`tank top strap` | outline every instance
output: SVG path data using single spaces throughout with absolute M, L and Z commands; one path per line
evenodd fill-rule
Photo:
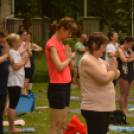
M 128 52 L 124 50 L 120 47 L 124 54 L 127 59 L 129 56 Z

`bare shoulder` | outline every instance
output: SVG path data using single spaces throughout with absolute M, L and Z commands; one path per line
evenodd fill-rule
M 95 65 L 96 63 L 96 61 L 94 59 L 90 58 L 83 58 L 82 61 L 82 65 L 84 66 L 88 66 L 89 68 Z

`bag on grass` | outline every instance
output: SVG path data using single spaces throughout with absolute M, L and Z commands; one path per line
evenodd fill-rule
M 124 111 L 118 110 L 114 110 L 116 111 L 111 112 L 110 116 L 110 120 L 109 123 L 115 125 L 127 124 L 126 119 L 126 115 L 122 112 Z
M 34 93 L 30 93 L 32 94 L 26 95 L 21 94 L 20 97 L 18 104 L 15 110 L 17 112 L 23 113 L 27 113 L 33 111 L 35 106 L 35 97 Z
M 82 123 L 78 118 L 76 115 L 74 115 L 67 126 L 67 127 L 64 132 L 64 134 L 78 134 L 76 133 L 81 134 L 86 134 L 87 128 L 87 126 Z

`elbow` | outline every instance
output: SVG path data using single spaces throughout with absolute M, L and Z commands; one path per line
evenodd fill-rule
M 57 65 L 56 68 L 58 71 L 62 71 L 64 69 L 61 65 Z
M 17 67 L 13 67 L 13 68 L 15 71 L 19 69 Z
M 62 71 L 64 69 L 62 67 L 58 67 L 56 68 L 58 71 Z

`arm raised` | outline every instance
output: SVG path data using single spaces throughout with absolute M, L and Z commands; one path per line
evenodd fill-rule
M 72 55 L 71 50 L 68 49 L 67 51 L 65 48 L 65 54 L 66 60 L 64 62 L 60 62 L 62 61 L 60 60 L 58 55 L 57 52 L 56 48 L 55 47 L 51 47 L 50 50 L 50 55 L 53 62 L 55 66 L 58 71 L 61 71 L 70 63 Z

